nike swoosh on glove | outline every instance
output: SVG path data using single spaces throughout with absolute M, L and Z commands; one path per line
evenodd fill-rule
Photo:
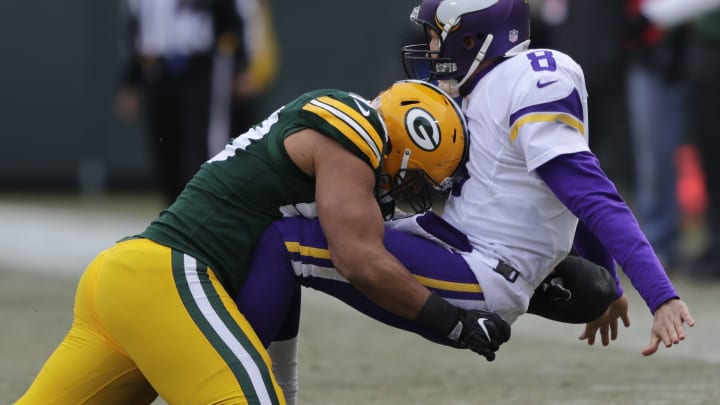
M 461 309 L 457 324 L 447 337 L 455 342 L 458 348 L 467 348 L 483 356 L 489 361 L 495 360 L 495 352 L 499 349 L 500 345 L 508 341 L 511 335 L 511 329 L 509 324 L 496 314 L 491 312 L 479 310 L 467 310 Z

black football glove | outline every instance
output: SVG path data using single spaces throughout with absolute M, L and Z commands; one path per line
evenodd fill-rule
M 483 356 L 489 361 L 493 361 L 499 346 L 510 339 L 510 325 L 497 315 L 491 312 L 479 310 L 466 310 L 451 304 L 433 291 L 415 320 L 416 323 L 441 335 L 448 338 L 456 348 L 467 348 Z
M 455 327 L 447 337 L 456 343 L 458 348 L 467 348 L 491 361 L 495 360 L 495 353 L 501 345 L 509 340 L 511 333 L 510 325 L 497 315 L 491 312 L 479 310 L 468 310 L 460 309 L 460 313 Z

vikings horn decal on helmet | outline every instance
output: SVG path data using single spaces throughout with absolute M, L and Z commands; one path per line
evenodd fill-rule
M 468 147 L 468 137 L 466 121 L 458 105 L 444 92 L 437 87 L 426 82 L 414 80 L 397 81 L 373 101 L 373 105 L 380 111 L 388 131 L 389 142 L 384 154 L 383 163 L 383 173 L 378 196 L 380 200 L 402 199 L 416 212 L 423 212 L 431 208 L 431 198 L 428 187 L 440 192 L 448 192 L 460 174 L 467 155 Z
M 430 80 L 455 80 L 458 88 L 473 77 L 480 63 L 487 58 L 509 56 L 525 50 L 529 47 L 530 25 L 530 12 L 527 0 L 423 0 L 413 11 L 410 17 L 412 21 L 422 26 L 427 31 L 434 30 L 440 38 L 439 49 L 429 49 L 429 36 L 425 44 L 406 45 L 402 50 L 403 62 L 406 73 L 410 78 Z

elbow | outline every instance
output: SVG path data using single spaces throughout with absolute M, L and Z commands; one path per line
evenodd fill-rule
M 376 260 L 369 256 L 362 254 L 338 254 L 332 251 L 333 262 L 338 273 L 354 286 L 359 287 L 376 284 L 380 275 L 378 268 L 382 265 L 378 265 Z

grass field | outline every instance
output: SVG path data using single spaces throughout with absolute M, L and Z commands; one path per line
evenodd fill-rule
M 398 331 L 370 320 L 333 299 L 310 290 L 304 290 L 300 343 L 300 404 L 307 404 L 603 404 L 720 404 L 720 321 L 716 311 L 720 300 L 720 284 L 693 283 L 676 275 L 675 284 L 693 312 L 698 325 L 688 331 L 688 339 L 679 346 L 645 358 L 639 352 L 648 342 L 651 319 L 647 309 L 634 292 L 630 291 L 632 327 L 621 331 L 619 340 L 608 347 L 589 347 L 578 339 L 581 326 L 557 324 L 528 314 L 513 326 L 513 337 L 501 350 L 496 361 L 491 363 L 469 352 L 437 346 L 409 333 Z M 74 197 L 12 196 L 0 198 L 0 381 L 0 404 L 11 404 L 28 386 L 36 373 L 70 326 L 74 286 L 85 264 L 109 242 L 141 228 L 160 209 L 155 197 L 143 195 L 80 199 Z

